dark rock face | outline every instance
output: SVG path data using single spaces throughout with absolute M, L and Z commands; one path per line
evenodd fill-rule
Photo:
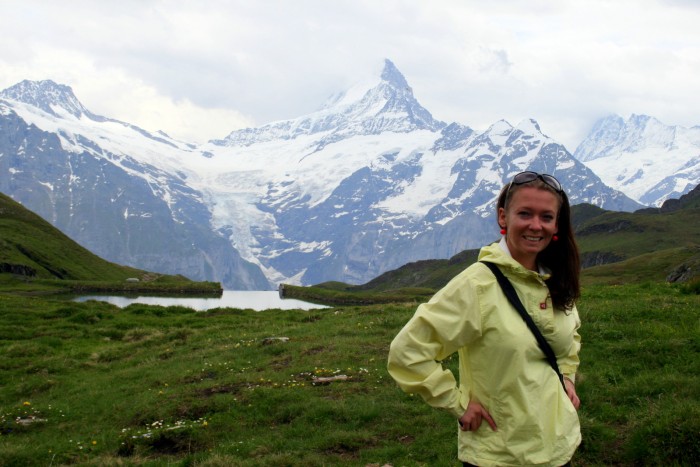
M 36 276 L 36 270 L 30 267 L 25 265 L 21 265 L 6 263 L 0 263 L 0 273 L 8 273 L 22 276 L 31 277 Z

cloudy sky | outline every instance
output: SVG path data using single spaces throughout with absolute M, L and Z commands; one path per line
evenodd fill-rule
M 119 0 L 0 0 L 0 90 L 26 79 L 49 79 L 71 86 L 82 103 L 93 112 L 196 143 L 225 136 L 232 130 L 300 116 L 318 109 L 329 96 L 380 72 L 386 57 L 404 74 L 419 102 L 439 120 L 465 124 L 482 131 L 500 118 L 516 124 L 525 118 L 536 118 L 545 134 L 565 144 L 572 152 L 597 119 L 613 112 L 626 118 L 632 113 L 652 115 L 669 125 L 700 126 L 700 2 L 693 0 L 411 0 Z

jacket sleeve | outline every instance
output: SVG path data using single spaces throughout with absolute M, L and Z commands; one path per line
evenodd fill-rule
M 419 394 L 429 405 L 446 410 L 459 418 L 464 413 L 470 388 L 458 388 L 453 373 L 442 366 L 441 361 L 480 335 L 481 331 L 481 318 L 477 295 L 469 284 L 458 281 L 453 281 L 440 291 L 427 303 L 420 305 L 413 316 L 391 343 L 388 361 L 388 371 L 398 384 L 405 392 Z
M 574 321 L 573 330 L 573 337 L 569 351 L 566 355 L 558 356 L 557 361 L 559 367 L 562 374 L 573 382 L 575 382 L 575 377 L 579 364 L 579 353 L 581 346 L 581 337 L 578 332 L 581 323 L 576 306 L 574 306 L 570 312 L 571 313 L 571 317 Z

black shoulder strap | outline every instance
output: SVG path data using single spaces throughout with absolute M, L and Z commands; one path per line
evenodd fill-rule
M 566 387 L 564 383 L 563 376 L 559 370 L 556 357 L 551 347 L 525 309 L 519 298 L 512 284 L 505 276 L 495 263 L 480 261 L 484 264 L 491 270 L 497 279 L 504 293 L 510 302 L 520 315 L 536 338 L 538 344 L 544 353 L 549 363 L 556 373 L 566 393 Z

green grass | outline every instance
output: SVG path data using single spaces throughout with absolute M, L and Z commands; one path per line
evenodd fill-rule
M 582 419 L 590 434 L 580 454 L 603 466 L 619 463 L 654 465 L 696 465 L 700 459 L 700 304 L 697 295 L 684 294 L 667 285 L 642 284 L 626 286 L 601 286 L 587 288 L 580 305 L 584 339 L 582 380 L 579 392 L 585 404 Z
M 310 311 L 264 311 L 218 309 L 199 314 L 185 308 L 133 305 L 122 310 L 100 302 L 75 303 L 36 297 L 0 296 L 0 465 L 107 465 L 300 466 L 389 464 L 396 465 L 457 465 L 455 421 L 416 398 L 403 394 L 384 370 L 389 342 L 414 312 L 415 305 L 350 306 Z M 649 283 L 638 285 L 586 286 L 580 305 L 583 341 L 579 390 L 584 443 L 577 454 L 577 465 L 695 465 L 700 460 L 700 296 L 664 284 Z M 348 379 L 314 385 L 314 376 L 342 376 Z M 445 363 L 456 371 L 455 356 Z M 35 421 L 23 425 L 15 423 L 18 418 Z
M 338 288 L 335 284 L 330 287 L 326 285 L 316 286 L 296 286 L 285 284 L 283 285 L 281 294 L 283 298 L 292 298 L 314 303 L 329 305 L 365 305 L 389 303 L 419 303 L 427 300 L 435 293 L 436 289 L 421 287 L 408 287 L 382 291 L 364 291 L 354 287 L 349 287 Z
M 152 280 L 134 283 L 123 281 L 114 281 L 39 279 L 20 277 L 9 274 L 0 274 L 0 293 L 20 295 L 50 295 L 95 293 L 124 294 L 142 294 L 172 296 L 182 295 L 216 297 L 221 295 L 222 291 L 221 284 L 216 282 L 197 282 L 186 279 L 180 279 L 176 276 L 162 276 Z

